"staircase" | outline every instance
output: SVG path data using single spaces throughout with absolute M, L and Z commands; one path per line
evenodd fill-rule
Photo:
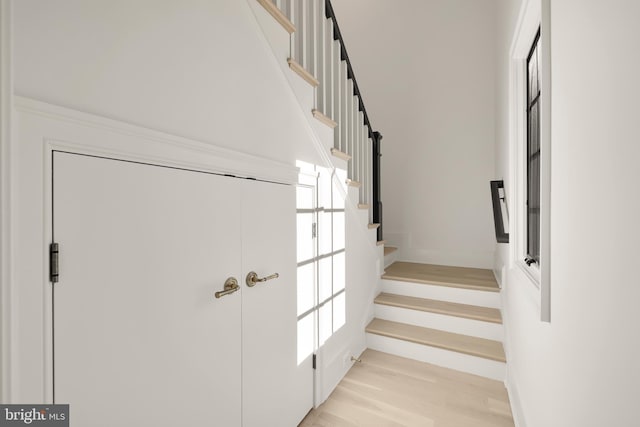
M 316 149 L 325 159 L 324 164 L 346 171 L 345 192 L 357 220 L 353 225 L 366 231 L 370 246 L 377 247 L 375 260 L 370 263 L 386 270 L 382 276 L 381 291 L 378 295 L 379 283 L 350 283 L 351 289 L 360 286 L 367 289 L 359 300 L 364 311 L 359 328 L 366 328 L 366 346 L 373 349 L 502 381 L 505 377 L 505 356 L 502 344 L 503 334 L 499 289 L 491 270 L 440 266 L 399 262 L 402 251 L 385 245 L 382 235 L 382 204 L 380 200 L 380 147 L 382 136 L 372 128 L 336 19 L 330 0 L 247 0 L 253 11 L 310 125 Z M 360 354 L 365 344 L 363 336 L 362 343 L 347 351 L 336 349 L 333 362 L 329 361 L 323 366 L 341 366 L 336 371 L 350 367 L 349 354 Z M 369 252 L 367 245 L 352 247 L 350 254 Z M 326 382 L 337 384 L 345 371 Z
M 393 262 L 382 276 L 382 291 L 375 299 L 374 319 L 366 327 L 368 348 L 498 380 L 505 381 L 506 359 L 502 344 L 503 334 L 499 289 L 491 270 L 398 262 Z

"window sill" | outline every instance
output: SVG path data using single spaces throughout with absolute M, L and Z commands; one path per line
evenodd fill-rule
M 518 260 L 515 264 L 516 266 L 523 274 L 534 287 L 540 291 L 541 277 L 540 269 L 538 264 L 527 265 L 523 260 Z

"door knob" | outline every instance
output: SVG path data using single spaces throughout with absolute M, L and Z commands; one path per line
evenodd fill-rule
M 251 287 L 255 286 L 258 282 L 264 282 L 269 280 L 278 278 L 280 274 L 276 273 L 262 278 L 259 278 L 257 274 L 253 271 L 247 274 L 246 281 L 247 286 Z
M 224 286 L 224 290 L 222 291 L 218 291 L 215 293 L 215 297 L 218 298 L 231 294 L 235 292 L 240 288 L 237 281 L 234 277 L 230 277 L 225 281 Z

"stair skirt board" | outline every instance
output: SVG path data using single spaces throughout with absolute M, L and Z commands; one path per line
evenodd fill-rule
M 366 334 L 367 347 L 371 349 L 436 365 L 500 381 L 504 381 L 506 376 L 506 365 L 505 363 L 438 348 L 370 333 Z
M 425 298 L 456 303 L 501 309 L 501 299 L 499 293 L 474 290 L 444 286 L 424 284 L 394 280 L 382 279 L 382 292 L 421 298 Z
M 374 311 L 376 318 L 418 326 L 431 328 L 454 333 L 498 341 L 502 341 L 504 337 L 503 325 L 499 324 L 435 313 L 421 311 L 379 304 L 375 304 Z

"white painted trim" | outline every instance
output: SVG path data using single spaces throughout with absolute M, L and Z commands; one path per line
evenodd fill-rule
M 9 403 L 13 401 L 13 392 L 14 388 L 12 366 L 14 347 L 12 343 L 15 325 L 13 318 L 13 294 L 12 290 L 13 276 L 13 253 L 12 212 L 13 208 L 12 197 L 12 158 L 13 154 L 12 145 L 12 108 L 13 86 L 12 63 L 12 0 L 0 0 L 0 7 L 0 311 L 0 375 L 2 379 L 0 389 L 0 402 Z
M 550 321 L 550 241 L 550 165 L 551 159 L 550 128 L 550 83 L 549 24 L 550 20 L 549 9 L 549 0 L 524 0 L 522 5 L 510 48 L 509 93 L 510 159 L 510 175 L 513 181 L 507 184 L 510 199 L 514 201 L 512 208 L 513 214 L 509 232 L 513 239 L 510 248 L 510 259 L 508 263 L 510 268 L 520 270 L 540 295 L 537 301 L 542 321 Z M 524 151 L 526 136 L 525 102 L 526 98 L 525 61 L 538 28 L 542 27 L 541 36 L 542 72 L 541 123 L 541 267 L 534 265 L 528 266 L 524 263 L 526 227 L 525 204 L 526 169 Z
M 551 233 L 551 167 L 552 162 L 551 153 L 552 145 L 551 128 L 552 124 L 551 97 L 552 90 L 551 71 L 551 13 L 550 0 L 542 0 L 541 31 L 541 90 L 548 95 L 541 98 L 541 203 L 541 262 L 544 266 L 541 270 L 541 320 L 545 322 L 551 322 L 551 262 L 552 264 L 550 239 Z
M 138 142 L 134 146 L 123 144 L 118 148 L 93 143 L 65 141 L 53 139 L 52 146 L 59 150 L 68 150 L 83 154 L 114 157 L 125 160 L 144 162 L 167 166 L 214 173 L 227 174 L 293 185 L 297 184 L 298 168 L 292 165 L 220 147 L 214 145 L 119 121 L 58 106 L 27 98 L 16 96 L 14 101 L 17 112 L 35 115 L 88 128 L 134 138 Z M 164 146 L 161 150 L 149 147 Z M 175 156 L 179 151 L 180 157 Z
M 519 393 L 517 387 L 507 363 L 507 377 L 505 381 L 505 385 L 509 396 L 509 401 L 511 405 L 513 419 L 514 421 L 515 427 L 526 427 L 526 423 Z

